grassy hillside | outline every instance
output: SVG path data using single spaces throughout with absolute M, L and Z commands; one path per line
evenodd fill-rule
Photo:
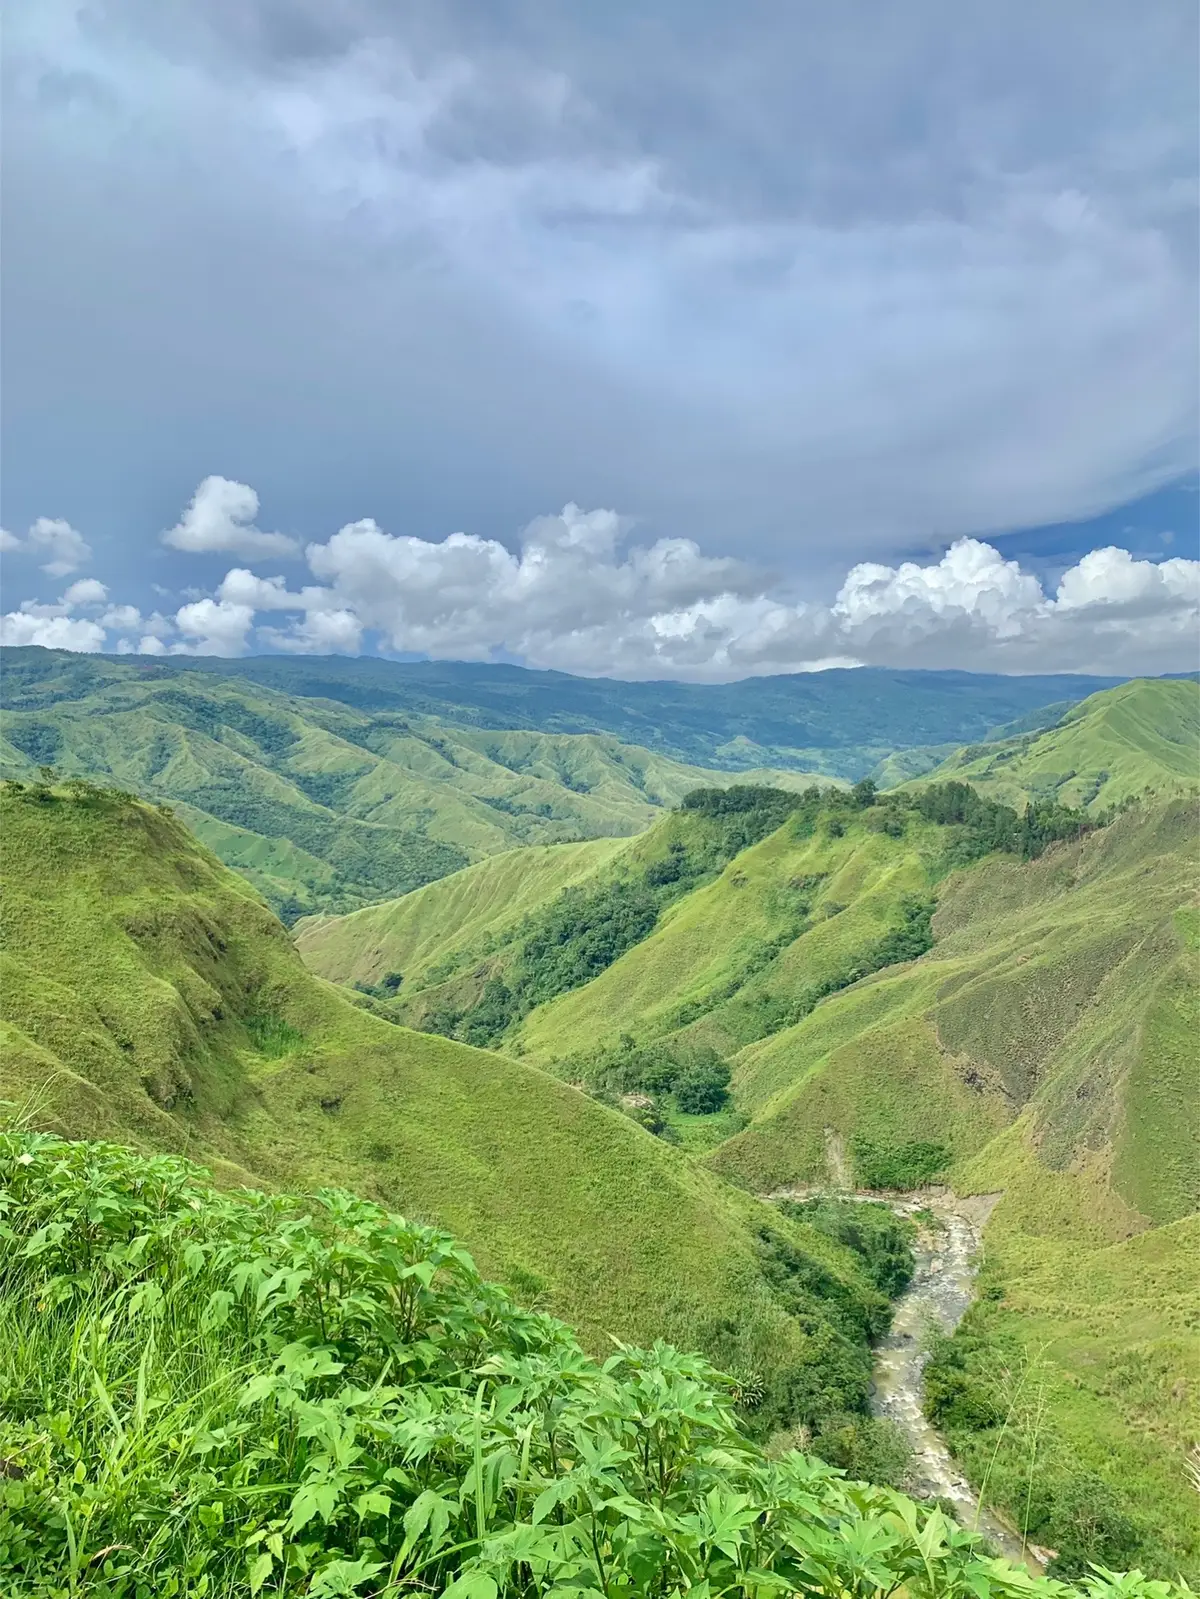
M 84 1592 L 129 1599 L 152 1593 L 221 1599 L 260 1592 L 323 1599 L 363 1592 L 435 1592 L 463 1599 L 529 1599 L 537 1593 L 667 1596 L 685 1592 L 757 1599 L 766 1592 L 956 1599 L 1026 1595 L 1030 1599 L 1175 1599 L 1172 1585 L 1106 1574 L 1075 1587 L 993 1561 L 938 1509 L 851 1482 L 795 1452 L 769 1459 L 738 1429 L 733 1383 L 669 1346 L 619 1350 L 601 1367 L 586 1357 L 563 1325 L 522 1311 L 479 1274 L 456 1241 L 339 1190 L 291 1197 L 219 1194 L 189 1163 L 38 1136 L 0 1136 L 0 1333 L 7 1357 L 0 1371 L 0 1580 L 7 1591 L 47 1599 Z
M 716 813 L 684 808 L 592 868 L 583 890 L 535 886 L 529 908 L 473 946 L 468 912 L 442 943 L 434 916 L 424 922 L 412 1004 L 437 989 L 443 950 L 459 1029 L 485 1011 L 503 1050 L 586 1083 L 695 1150 L 717 1142 L 706 1164 L 758 1194 L 807 1185 L 915 1186 L 942 1173 L 963 1193 L 1003 1193 L 987 1229 L 988 1289 L 959 1336 L 936 1355 L 938 1418 L 973 1473 L 1020 1523 L 1027 1512 L 1039 1542 L 1077 1546 L 1091 1524 L 1108 1556 L 1199 1569 L 1200 1537 L 1184 1463 L 1200 1422 L 1197 1392 L 1185 1375 L 1200 1359 L 1195 1215 L 1200 1211 L 1200 1082 L 1191 1041 L 1197 1031 L 1196 806 L 1187 799 L 1128 807 L 1109 824 L 1070 838 L 1071 817 L 1036 800 L 1020 817 L 955 785 L 924 785 L 894 796 L 779 796 L 783 820 L 764 812 L 761 834 L 694 877 L 689 866 L 701 829 L 714 827 L 730 796 L 711 796 Z M 530 951 L 571 932 L 570 905 L 602 906 L 606 882 L 631 906 L 673 861 L 681 871 L 647 923 L 599 969 L 522 1012 L 489 1006 L 489 981 L 518 993 Z M 712 1090 L 700 1115 L 683 1105 L 700 1077 Z
M 655 930 L 594 981 L 533 1011 L 515 1039 L 524 1057 L 545 1064 L 615 1041 L 624 1033 L 637 1039 L 679 1034 L 728 1054 L 747 1041 L 777 1027 L 786 1009 L 800 999 L 803 988 L 832 977 L 900 920 L 904 903 L 925 891 L 940 847 L 939 829 L 915 819 L 899 842 L 872 828 L 868 812 L 848 810 L 840 833 L 831 835 L 825 818 L 801 812 L 756 845 L 739 853 L 715 880 L 685 897 L 664 915 Z
M 17 652 L 6 664 L 4 736 L 0 741 L 0 774 L 28 779 L 45 763 L 65 774 L 104 778 L 150 799 L 171 801 L 196 835 L 251 882 L 288 922 L 309 911 L 337 912 L 402 894 L 475 861 L 518 845 L 636 834 L 701 781 L 730 781 L 599 733 L 563 734 L 453 726 L 431 715 L 357 709 L 328 700 L 294 697 L 265 685 L 178 668 L 135 667 L 107 660 L 78 663 L 43 651 Z
M 422 988 L 431 968 L 470 961 L 473 951 L 501 945 L 526 916 L 568 886 L 601 871 L 628 846 L 627 840 L 605 840 L 527 848 L 498 854 L 397 899 L 385 901 L 344 916 L 304 918 L 293 930 L 297 946 L 311 970 L 339 982 L 376 985 L 390 973 L 401 973 L 409 990 Z
M 1070 706 L 1053 727 L 1019 732 L 992 745 L 964 748 L 928 773 L 929 781 L 967 780 L 981 792 L 1011 805 L 1028 799 L 1053 800 L 1099 812 L 1143 793 L 1161 796 L 1194 790 L 1200 778 L 1200 684 L 1194 680 L 1138 679 Z
M 732 1188 L 596 1101 L 526 1065 L 376 1020 L 306 971 L 281 926 L 258 897 L 160 811 L 77 783 L 56 790 L 0 793 L 6 927 L 0 997 L 3 1030 L 0 1096 L 42 1125 L 74 1137 L 115 1139 L 211 1161 L 224 1180 L 281 1186 L 347 1182 L 363 1195 L 453 1228 L 491 1272 L 574 1323 L 590 1347 L 604 1348 L 609 1334 L 644 1340 L 663 1335 L 706 1350 L 753 1383 L 761 1428 L 862 1408 L 869 1371 L 867 1333 L 886 1316 L 886 1304 L 849 1251 Z
M 1200 1366 L 1198 1212 L 1200 1208 L 1200 1078 L 1195 1059 L 1200 973 L 1195 942 L 1196 814 L 1193 802 L 1125 812 L 1113 825 L 1028 863 L 988 860 L 946 882 L 933 923 L 937 946 L 912 968 L 882 972 L 829 999 L 802 1022 L 743 1050 L 733 1058 L 735 1096 L 751 1122 L 711 1156 L 713 1168 L 757 1191 L 828 1179 L 839 1152 L 869 1182 L 882 1161 L 910 1160 L 932 1147 L 958 1192 L 1002 1193 L 985 1233 L 991 1285 L 942 1359 L 945 1394 L 935 1412 L 978 1482 L 986 1472 L 1001 1502 L 1020 1512 L 1039 1448 L 1037 1537 L 1052 1544 L 1069 1505 L 1081 1498 L 1141 1551 L 1152 1527 L 1166 1525 L 1169 1546 L 1191 1572 L 1200 1565 L 1200 1526 L 1184 1463 L 1200 1427 L 1200 1393 L 1185 1375 Z
M 578 988 L 642 940 L 701 884 L 711 882 L 741 849 L 771 832 L 802 798 L 782 789 L 735 785 L 727 790 L 698 790 L 648 834 L 614 849 L 591 845 L 537 852 L 523 851 L 472 867 L 412 896 L 353 916 L 303 924 L 299 943 L 305 958 L 319 974 L 342 982 L 382 974 L 390 986 L 404 975 L 389 1014 L 469 1041 L 493 1043 L 503 1036 L 519 1052 L 528 1046 L 516 1024 L 540 1002 Z M 418 958 L 407 969 L 395 964 L 406 950 Z M 412 938 L 419 928 L 419 951 Z
M 181 672 L 239 679 L 286 696 L 335 704 L 368 716 L 431 718 L 448 726 L 496 731 L 529 730 L 561 734 L 602 733 L 686 764 L 721 769 L 788 768 L 858 779 L 896 749 L 961 744 L 988 738 L 992 730 L 1056 702 L 1075 701 L 1122 680 L 1065 676 L 1017 677 L 950 672 L 899 672 L 868 668 L 750 679 L 732 684 L 629 683 L 498 665 L 445 662 L 402 663 L 375 659 L 263 657 L 236 660 L 202 659 L 120 661 L 30 648 L 4 650 L 3 662 L 10 704 L 31 710 L 91 695 L 100 682 L 129 684 L 168 680 Z

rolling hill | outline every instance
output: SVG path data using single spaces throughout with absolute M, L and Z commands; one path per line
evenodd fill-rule
M 934 920 L 935 948 L 911 968 L 879 974 L 828 1000 L 806 1020 L 733 1058 L 737 1098 L 752 1119 L 710 1158 L 715 1169 L 757 1191 L 828 1179 L 829 1152 L 845 1149 L 852 1164 L 939 1143 L 957 1192 L 1001 1195 L 987 1226 L 985 1292 L 933 1372 L 944 1387 L 935 1413 L 970 1470 L 1015 1511 L 1030 1491 L 1031 1456 L 1041 1450 L 1043 1514 L 1081 1495 L 1116 1524 L 1168 1528 L 1189 1571 L 1200 1561 L 1200 1523 L 1184 1466 L 1200 1423 L 1200 1397 L 1189 1377 L 1200 1365 L 1200 1077 L 1195 1054 L 1200 973 L 1196 935 L 1196 812 L 1194 799 L 1126 812 L 1109 827 L 1025 865 L 990 860 L 946 882 Z
M 1200 682 L 1193 680 L 1137 679 L 1069 706 L 1051 728 L 1013 729 L 1013 736 L 960 750 L 928 772 L 928 781 L 963 780 L 994 798 L 1013 805 L 1028 799 L 1050 799 L 1098 812 L 1142 794 L 1162 795 L 1193 791 L 1200 778 Z
M 735 776 L 696 769 L 601 733 L 566 734 L 448 725 L 434 717 L 357 709 L 331 701 L 290 696 L 270 686 L 191 670 L 139 668 L 108 660 L 83 662 L 44 651 L 13 651 L 5 654 L 6 711 L 0 748 L 0 775 L 29 779 L 45 763 L 68 775 L 103 778 L 144 797 L 172 802 L 197 837 L 249 880 L 287 922 L 309 912 L 338 912 L 403 893 L 514 845 L 634 835 L 700 782 L 733 782 Z
M 0 1097 L 17 1118 L 77 1138 L 102 1138 L 201 1158 L 228 1184 L 317 1187 L 335 1181 L 410 1215 L 452 1228 L 489 1272 L 572 1322 L 592 1349 L 604 1349 L 609 1334 L 645 1341 L 661 1336 L 704 1350 L 754 1382 L 761 1428 L 863 1407 L 869 1372 L 868 1335 L 887 1307 L 851 1251 L 741 1192 L 586 1095 L 526 1064 L 391 1025 L 364 1012 L 306 970 L 281 925 L 258 897 L 161 810 L 77 781 L 50 789 L 5 784 L 0 797 L 6 918 L 0 1002 Z

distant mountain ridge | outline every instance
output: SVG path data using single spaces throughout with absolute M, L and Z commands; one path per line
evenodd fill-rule
M 963 673 L 833 672 L 714 685 L 620 682 L 505 666 L 322 658 L 114 658 L 27 647 L 2 650 L 4 717 L 0 733 L 0 775 L 29 778 L 43 764 L 174 804 L 198 837 L 251 882 L 287 923 L 309 914 L 337 914 L 394 897 L 512 847 L 637 834 L 694 787 L 748 780 L 793 786 L 821 773 L 826 781 L 856 779 L 873 770 L 887 783 L 922 774 L 966 741 L 987 739 L 998 726 L 1027 725 L 1102 682 L 1098 679 L 978 677 Z
M 1167 794 L 1192 791 L 1200 777 L 1200 683 L 1186 679 L 1135 680 L 1065 708 L 1052 725 L 1011 729 L 1012 736 L 996 738 L 984 746 L 966 747 L 927 773 L 928 781 L 962 780 L 995 799 L 1012 804 L 1031 799 L 1052 800 L 1098 812 L 1143 793 Z
M 861 668 L 750 678 L 723 685 L 581 677 L 508 665 L 453 662 L 405 662 L 349 657 L 136 658 L 94 657 L 27 647 L 2 651 L 7 701 L 13 709 L 31 710 L 92 693 L 101 681 L 151 681 L 187 671 L 241 679 L 297 698 L 329 700 L 365 713 L 400 712 L 437 717 L 463 727 L 570 733 L 606 733 L 685 763 L 736 771 L 764 766 L 818 771 L 856 781 L 895 749 L 944 744 L 967 744 L 1052 702 L 1074 701 L 1123 682 L 1125 678 L 1069 675 L 1020 677 L 959 672 Z
M 172 803 L 197 836 L 258 889 L 287 922 L 312 911 L 342 912 L 407 891 L 513 846 L 635 835 L 699 784 L 739 781 L 748 774 L 705 770 L 623 742 L 611 734 L 480 728 L 408 710 L 365 711 L 333 700 L 301 697 L 241 677 L 177 668 L 162 671 L 27 650 L 5 656 L 5 713 L 0 732 L 0 775 L 29 779 L 41 765 L 113 783 L 147 798 Z M 805 780 L 786 772 L 773 780 L 788 783 Z

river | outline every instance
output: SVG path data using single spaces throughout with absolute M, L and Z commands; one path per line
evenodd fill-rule
M 1012 1527 L 984 1507 L 958 1467 L 944 1441 L 922 1412 L 925 1334 L 930 1325 L 949 1333 L 957 1326 L 971 1302 L 982 1229 L 999 1195 L 958 1198 L 948 1190 L 933 1189 L 899 1196 L 824 1190 L 833 1197 L 885 1203 L 898 1214 L 917 1220 L 916 1269 L 909 1287 L 896 1299 L 891 1330 L 876 1348 L 872 1412 L 897 1424 L 913 1452 L 909 1486 L 916 1495 L 937 1496 L 954 1503 L 960 1524 L 983 1535 L 1003 1554 L 1039 1573 L 1046 1563 L 1040 1551 L 1026 1544 Z M 813 1197 L 817 1190 L 809 1189 L 775 1193 L 772 1199 Z

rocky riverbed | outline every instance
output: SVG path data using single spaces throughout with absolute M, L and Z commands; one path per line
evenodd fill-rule
M 1043 1562 L 1006 1523 L 979 1506 L 978 1499 L 939 1434 L 924 1415 L 922 1406 L 925 1335 L 932 1326 L 948 1333 L 955 1328 L 971 1303 L 982 1226 L 999 1195 L 958 1199 L 946 1190 L 883 1199 L 896 1212 L 918 1220 L 919 1231 L 916 1246 L 917 1266 L 910 1287 L 897 1299 L 891 1330 L 876 1350 L 872 1407 L 875 1414 L 890 1419 L 902 1430 L 913 1452 L 912 1487 L 918 1494 L 939 1496 L 954 1503 L 960 1523 L 983 1534 L 1004 1554 L 1040 1570 Z
M 899 1195 L 838 1191 L 836 1197 L 879 1202 L 917 1222 L 916 1269 L 910 1286 L 896 1299 L 892 1328 L 876 1349 L 872 1412 L 897 1424 L 912 1450 L 911 1487 L 916 1494 L 940 1497 L 953 1503 L 960 1523 L 986 1537 L 1000 1552 L 1039 1571 L 1045 1564 L 1041 1551 L 1026 1545 L 1014 1529 L 984 1508 L 954 1460 L 944 1440 L 922 1413 L 926 1334 L 932 1327 L 951 1333 L 971 1303 L 982 1229 L 999 1195 L 959 1198 L 944 1188 Z M 813 1197 L 817 1189 L 774 1194 L 774 1199 Z

